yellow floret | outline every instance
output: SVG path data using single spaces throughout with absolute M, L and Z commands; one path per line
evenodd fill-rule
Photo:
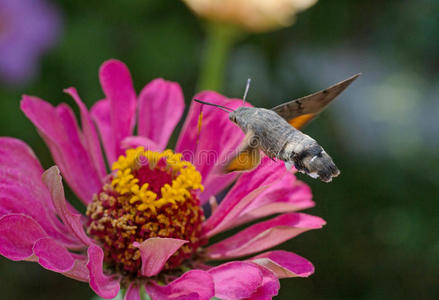
M 172 150 L 166 150 L 162 152 L 145 151 L 143 147 L 137 147 L 139 148 L 126 150 L 126 156 L 120 156 L 117 161 L 113 164 L 112 169 L 117 171 L 111 183 L 115 191 L 122 195 L 128 197 L 129 203 L 134 204 L 138 210 L 143 211 L 148 209 L 154 214 L 156 214 L 156 210 L 169 203 L 174 205 L 178 202 L 182 202 L 191 197 L 191 190 L 198 190 L 203 191 L 202 179 L 200 174 L 190 162 L 182 160 L 182 154 L 174 154 Z M 139 181 L 134 175 L 133 170 L 137 170 L 147 163 L 150 169 L 156 168 L 157 164 L 163 158 L 166 164 L 166 170 L 170 172 L 174 177 L 171 185 L 165 184 L 161 189 L 161 198 L 157 199 L 157 194 L 148 189 L 150 184 L 146 183 L 139 187 Z

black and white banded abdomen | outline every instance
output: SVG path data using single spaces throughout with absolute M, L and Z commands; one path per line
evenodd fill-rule
M 316 141 L 307 135 L 299 131 L 295 131 L 291 137 L 286 142 L 279 156 L 279 158 L 285 161 L 287 168 L 291 165 L 294 165 L 297 170 L 314 178 L 318 178 L 325 182 L 330 182 L 332 178 L 337 176 L 341 173 L 336 166 L 332 159 Z

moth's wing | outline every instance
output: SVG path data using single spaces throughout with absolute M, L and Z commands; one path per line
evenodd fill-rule
M 259 143 L 255 143 L 254 136 L 253 132 L 248 132 L 246 136 L 241 145 L 239 149 L 240 149 L 238 153 L 232 158 L 228 161 L 223 170 L 226 174 L 234 171 L 249 171 L 257 167 L 261 160 L 260 150 L 258 144 Z
M 315 118 L 318 114 L 326 108 L 329 103 L 333 100 L 357 78 L 361 75 L 361 72 L 328 88 L 312 94 L 280 105 L 273 108 L 272 109 L 290 124 L 297 129 L 302 128 Z

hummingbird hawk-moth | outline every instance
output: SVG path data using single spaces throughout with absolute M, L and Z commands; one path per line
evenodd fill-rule
M 325 109 L 329 103 L 333 100 L 361 74 L 357 74 L 328 88 L 304 97 L 290 101 L 270 109 L 242 106 L 234 110 L 230 108 L 198 100 L 193 100 L 204 104 L 216 106 L 229 112 L 229 119 L 240 127 L 246 135 L 239 150 L 238 154 L 228 161 L 224 169 L 225 173 L 236 171 L 248 171 L 258 166 L 261 160 L 260 149 L 271 159 L 277 158 L 284 161 L 288 170 L 294 165 L 297 170 L 314 178 L 318 178 L 325 182 L 330 182 L 332 178 L 338 176 L 340 172 L 329 155 L 325 151 L 314 139 L 299 131 Z

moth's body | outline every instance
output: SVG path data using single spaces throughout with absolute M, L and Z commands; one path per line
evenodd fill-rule
M 327 182 L 339 174 L 339 171 L 331 159 L 317 142 L 309 136 L 294 128 L 284 119 L 275 112 L 269 109 L 249 107 L 240 107 L 229 114 L 229 118 L 239 126 L 251 139 L 248 143 L 252 148 L 261 149 L 267 156 L 285 161 L 287 166 L 294 165 L 298 171 L 305 173 L 315 178 L 319 178 L 323 181 Z

